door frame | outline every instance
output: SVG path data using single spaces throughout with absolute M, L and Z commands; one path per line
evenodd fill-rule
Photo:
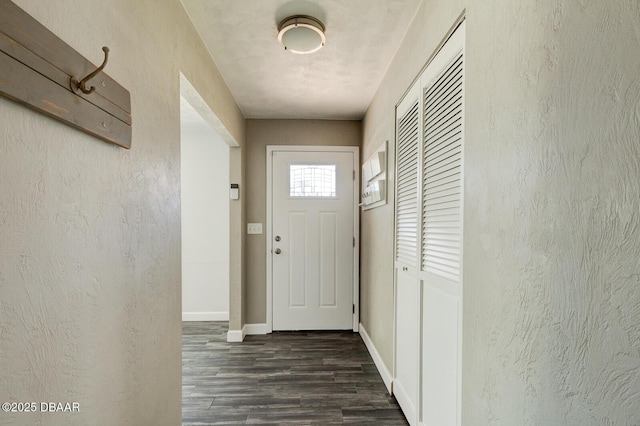
M 266 166 L 267 174 L 266 209 L 267 213 L 266 224 L 266 315 L 267 334 L 273 332 L 273 304 L 272 257 L 271 246 L 273 236 L 272 229 L 272 185 L 273 179 L 272 160 L 273 152 L 281 151 L 294 152 L 353 152 L 354 189 L 353 194 L 353 205 L 354 245 L 352 291 L 354 308 L 352 316 L 352 330 L 356 333 L 359 329 L 359 262 L 360 240 L 359 232 L 360 228 L 359 219 L 360 178 L 359 167 L 359 147 L 351 146 L 313 146 L 291 145 L 267 145 Z

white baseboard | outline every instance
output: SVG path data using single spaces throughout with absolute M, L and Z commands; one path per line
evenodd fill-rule
M 229 321 L 229 312 L 182 312 L 182 321 Z
M 384 363 L 380 355 L 367 332 L 364 326 L 360 322 L 359 327 L 359 332 L 377 368 L 379 373 L 382 378 L 389 393 L 393 395 L 393 378 L 391 374 Z
M 268 333 L 267 323 L 259 323 L 257 324 L 246 324 L 243 328 L 245 332 L 245 335 L 264 335 Z
M 409 395 L 400 382 L 396 381 L 394 384 L 394 395 L 404 414 L 410 426 L 416 426 L 418 423 L 418 418 L 416 408 L 411 399 Z
M 244 340 L 245 334 L 244 329 L 242 330 L 229 330 L 227 333 L 227 342 L 241 342 Z
M 267 324 L 245 324 L 241 330 L 229 330 L 227 333 L 227 342 L 243 342 L 245 337 L 248 335 L 260 335 L 267 334 L 268 331 Z

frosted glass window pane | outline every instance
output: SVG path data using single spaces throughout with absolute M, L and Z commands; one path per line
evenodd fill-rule
M 336 165 L 290 165 L 290 197 L 336 197 Z

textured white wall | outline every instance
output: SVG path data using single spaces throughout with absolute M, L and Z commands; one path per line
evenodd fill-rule
M 182 320 L 228 320 L 229 312 L 229 148 L 213 130 L 186 101 L 181 103 L 183 119 L 181 121 L 181 162 L 182 276 Z M 189 113 L 190 118 L 183 118 Z
M 383 138 L 393 138 L 393 108 L 456 17 L 466 8 L 467 26 L 465 197 L 463 389 L 463 425 L 640 425 L 640 200 L 640 3 L 631 0 L 578 2 L 572 1 L 465 1 L 445 2 L 426 0 L 365 117 L 363 157 L 367 156 Z M 391 316 L 393 234 L 374 237 L 371 230 L 393 227 L 393 209 L 385 208 L 363 213 L 362 310 L 364 324 L 388 366 L 392 365 L 392 325 L 379 320 L 381 315 Z
M 467 424 L 640 425 L 640 143 L 640 4 L 636 1 L 497 2 L 490 7 L 469 8 L 468 77 L 465 237 L 464 419 Z
M 179 130 L 179 70 L 183 71 L 242 145 L 244 124 L 239 111 L 178 2 L 82 1 L 49 2 L 18 0 L 20 6 L 94 63 L 102 61 L 102 45 L 112 48 L 106 72 L 131 92 L 133 127 L 132 149 L 128 151 L 100 141 L 2 98 L 0 102 L 0 401 L 32 401 L 79 402 L 80 414 L 0 414 L 2 425 L 179 425 L 181 417 L 180 189 Z

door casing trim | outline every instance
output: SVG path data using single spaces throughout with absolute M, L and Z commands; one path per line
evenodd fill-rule
M 302 152 L 353 152 L 353 168 L 355 175 L 353 182 L 354 188 L 353 194 L 354 216 L 353 220 L 355 245 L 354 246 L 352 291 L 353 297 L 354 311 L 352 315 L 352 330 L 357 333 L 359 329 L 359 255 L 360 249 L 359 200 L 360 194 L 359 147 L 351 146 L 312 146 L 290 145 L 267 145 L 266 165 L 267 175 L 266 209 L 267 213 L 266 224 L 266 319 L 267 333 L 273 333 L 273 295 L 271 242 L 273 237 L 272 230 L 272 184 L 273 180 L 272 159 L 273 152 L 295 151 Z

